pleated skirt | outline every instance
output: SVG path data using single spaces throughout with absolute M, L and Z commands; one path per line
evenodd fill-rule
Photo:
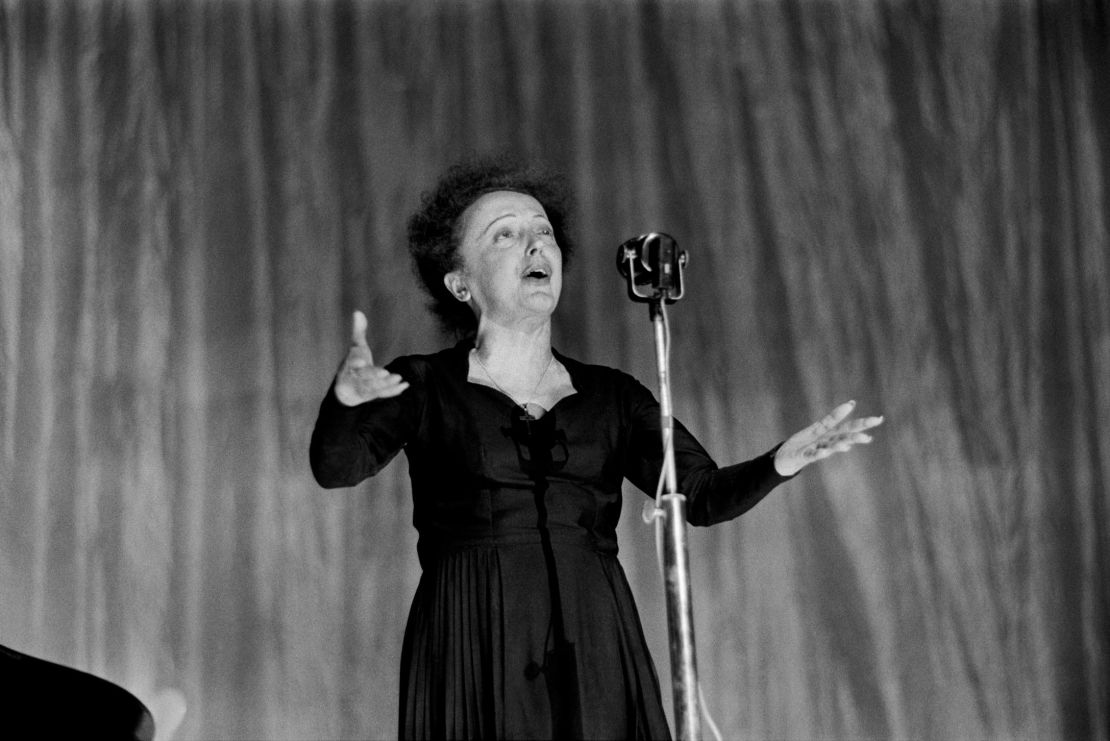
M 424 560 L 424 571 L 411 607 L 402 653 L 399 736 L 404 739 L 670 739 L 658 681 L 627 580 L 617 558 L 571 538 L 571 542 L 467 545 L 441 549 Z

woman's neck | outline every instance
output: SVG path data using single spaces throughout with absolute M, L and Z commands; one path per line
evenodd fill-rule
M 543 371 L 551 361 L 551 328 L 549 319 L 535 324 L 507 327 L 489 322 L 480 322 L 474 344 L 475 350 L 486 367 L 495 372 L 499 370 L 507 377 L 529 378 Z

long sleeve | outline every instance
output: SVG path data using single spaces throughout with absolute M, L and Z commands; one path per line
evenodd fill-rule
M 679 421 L 674 421 L 674 443 L 676 472 L 679 490 L 687 499 L 687 519 L 691 525 L 706 526 L 734 519 L 753 507 L 777 486 L 791 478 L 779 475 L 774 466 L 774 455 L 777 445 L 766 453 L 750 460 L 720 468 L 696 439 Z M 634 381 L 627 401 L 632 429 L 629 454 L 626 465 L 626 477 L 646 493 L 654 494 L 663 462 L 659 403 L 645 387 Z
M 353 486 L 374 475 L 393 459 L 415 434 L 420 424 L 424 397 L 423 376 L 417 364 L 401 358 L 386 366 L 390 371 L 398 373 L 411 385 L 397 397 L 377 400 L 354 407 L 344 406 L 336 396 L 333 382 L 321 404 L 311 439 L 309 453 L 311 469 L 316 480 L 322 487 L 333 488 Z

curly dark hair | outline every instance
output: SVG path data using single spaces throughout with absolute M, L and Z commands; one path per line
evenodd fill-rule
M 432 190 L 423 194 L 421 207 L 408 221 L 408 239 L 415 270 L 431 300 L 428 308 L 437 316 L 444 333 L 460 338 L 472 337 L 477 328 L 477 320 L 469 306 L 455 298 L 444 285 L 443 276 L 462 266 L 458 255 L 460 218 L 469 205 L 486 193 L 504 190 L 520 192 L 532 196 L 544 207 L 562 253 L 563 265 L 567 265 L 573 252 L 573 243 L 567 231 L 573 201 L 564 176 L 540 165 L 528 164 L 512 156 L 501 155 L 496 157 L 474 158 L 455 164 L 446 171 Z

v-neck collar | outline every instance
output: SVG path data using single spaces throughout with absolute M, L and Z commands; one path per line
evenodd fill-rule
M 455 372 L 465 387 L 473 386 L 488 390 L 515 407 L 519 408 L 523 406 L 503 391 L 490 385 L 473 382 L 469 380 L 469 353 L 475 347 L 472 339 L 464 339 L 457 343 L 454 348 L 455 354 Z M 570 378 L 574 392 L 561 398 L 552 405 L 551 409 L 545 410 L 546 415 L 569 399 L 575 398 L 581 395 L 582 391 L 580 374 L 576 373 L 578 364 L 552 347 L 551 351 L 553 356 L 566 370 Z

